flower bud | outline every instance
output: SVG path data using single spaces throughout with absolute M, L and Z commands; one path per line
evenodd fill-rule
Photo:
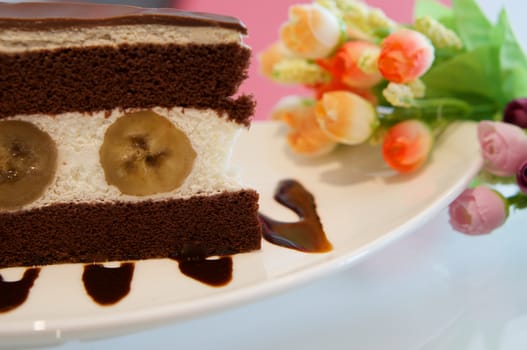
M 522 163 L 521 163 L 517 170 L 516 177 L 517 183 L 520 189 L 523 193 L 527 194 L 527 159 Z
M 392 106 L 409 108 L 413 106 L 415 97 L 411 89 L 408 85 L 404 84 L 399 84 L 391 82 L 387 85 L 387 87 L 381 92 L 385 98 Z
M 280 33 L 281 39 L 286 48 L 299 57 L 313 59 L 327 57 L 335 48 L 340 41 L 341 33 L 340 26 L 337 17 L 325 8 L 317 4 L 310 4 L 306 5 L 294 5 L 289 8 L 289 21 L 282 26 Z
M 274 64 L 271 78 L 278 83 L 289 84 L 302 84 L 309 85 L 322 84 L 331 81 L 331 75 L 326 71 L 316 64 L 301 58 L 288 58 Z
M 462 42 L 458 35 L 453 31 L 449 29 L 442 24 L 438 21 L 434 19 L 429 16 L 421 17 L 415 20 L 415 29 L 428 37 L 432 42 L 435 47 L 440 48 L 448 48 L 461 49 L 463 46 Z
M 427 37 L 416 31 L 405 29 L 401 29 L 389 35 L 382 43 L 380 55 L 378 61 L 379 70 L 384 77 L 388 80 L 397 83 L 407 83 L 416 80 L 429 70 L 434 60 L 434 48 Z
M 372 104 L 358 95 L 348 91 L 333 91 L 325 93 L 317 103 L 315 108 L 316 118 L 320 127 L 329 137 L 338 142 L 351 145 L 355 144 L 359 144 L 367 140 L 372 134 L 378 124 L 377 114 Z
M 378 83 L 382 78 L 380 74 L 377 70 L 370 72 L 366 72 L 361 65 L 362 61 L 367 59 L 367 57 L 374 57 L 374 61 L 379 54 L 380 50 L 375 44 L 363 41 L 350 41 L 341 46 L 337 52 L 331 58 L 318 60 L 317 63 L 322 67 L 332 74 L 333 78 L 340 81 L 349 86 L 354 88 L 365 89 L 372 87 Z
M 514 176 L 519 166 L 527 157 L 527 135 L 518 127 L 514 125 L 501 122 L 483 121 L 478 124 L 478 137 L 485 164 L 485 169 L 493 175 L 502 176 Z
M 310 156 L 318 156 L 329 153 L 336 147 L 337 143 L 325 134 L 320 128 L 317 122 L 314 111 L 315 101 L 298 96 L 287 96 L 280 100 L 273 111 L 271 116 L 273 120 L 279 120 L 284 122 L 290 127 L 290 131 L 287 137 L 288 144 L 295 153 Z
M 282 60 L 290 56 L 290 55 L 285 48 L 281 42 L 276 42 L 271 45 L 261 52 L 258 57 L 260 65 L 260 73 L 269 78 L 272 78 L 273 70 L 275 65 Z
M 433 142 L 433 137 L 430 128 L 423 122 L 419 120 L 414 119 L 401 122 L 395 125 L 388 130 L 384 138 L 382 150 L 385 162 L 393 169 L 401 173 L 406 173 L 414 171 L 421 167 L 426 161 L 431 150 Z
M 316 99 L 321 99 L 323 95 L 329 92 L 336 91 L 348 91 L 357 95 L 358 95 L 374 105 L 378 104 L 378 100 L 374 92 L 369 89 L 363 89 L 353 88 L 342 82 L 337 80 L 331 80 L 330 82 L 311 85 L 307 86 L 314 90 L 314 94 Z
M 527 98 L 518 98 L 508 103 L 504 111 L 503 121 L 507 123 L 513 124 L 521 128 L 527 128 Z
M 354 39 L 372 41 L 376 41 L 381 31 L 394 31 L 399 25 L 391 19 L 380 9 L 369 6 L 364 1 L 350 0 L 317 0 L 317 3 L 327 8 L 338 17 L 342 19 L 345 24 L 347 34 L 349 38 Z
M 456 230 L 463 233 L 471 235 L 477 235 L 489 233 L 503 224 L 508 216 L 508 206 L 505 199 L 498 193 L 484 186 L 479 186 L 473 189 L 467 189 L 453 202 L 449 205 L 450 224 Z

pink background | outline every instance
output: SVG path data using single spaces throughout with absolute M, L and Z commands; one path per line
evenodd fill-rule
M 249 36 L 244 40 L 253 50 L 252 63 L 249 72 L 249 79 L 241 86 L 241 91 L 254 94 L 257 101 L 256 119 L 266 119 L 275 103 L 283 96 L 301 91 L 297 88 L 278 85 L 261 76 L 258 69 L 257 55 L 270 44 L 277 40 L 279 26 L 287 20 L 289 5 L 297 3 L 307 3 L 311 1 L 293 0 L 272 0 L 258 1 L 236 0 L 188 0 L 182 2 L 184 8 L 192 11 L 211 12 L 221 14 L 226 14 L 240 18 L 248 26 Z M 411 20 L 415 0 L 366 0 L 369 5 L 382 8 L 387 15 L 396 20 L 407 22 Z

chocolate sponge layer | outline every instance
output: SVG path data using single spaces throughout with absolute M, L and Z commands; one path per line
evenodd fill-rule
M 190 251 L 197 251 L 204 256 L 233 254 L 260 249 L 261 236 L 260 225 L 257 217 L 258 205 L 258 194 L 252 190 L 241 190 L 234 192 L 226 192 L 215 195 L 152 202 L 148 201 L 129 203 L 120 202 L 100 204 L 58 204 L 22 212 L 0 213 L 0 267 L 44 265 L 62 263 L 82 263 L 147 259 L 151 258 L 180 257 Z
M 250 55 L 250 49 L 237 43 L 202 45 L 193 44 L 183 45 L 170 44 L 166 45 L 148 44 L 109 46 L 32 51 L 21 53 L 0 53 L 0 118 L 21 114 L 57 114 L 74 111 L 91 112 L 119 108 L 149 108 L 157 106 L 170 108 L 176 106 L 218 110 L 227 114 L 230 119 L 247 126 L 254 111 L 254 102 L 251 97 L 243 96 L 235 100 L 231 98 L 236 92 L 241 82 L 246 78 Z

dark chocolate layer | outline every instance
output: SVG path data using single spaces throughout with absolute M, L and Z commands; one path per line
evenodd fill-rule
M 258 194 L 250 189 L 214 195 L 156 202 L 147 201 L 135 203 L 93 204 L 59 204 L 22 212 L 0 213 L 0 267 L 44 265 L 62 263 L 84 263 L 188 256 L 190 252 L 197 252 L 203 256 L 226 255 L 260 249 L 261 239 L 260 225 L 257 217 L 258 205 Z
M 24 3 L 16 4 L 0 3 L 0 28 L 14 28 L 28 30 L 50 29 L 68 27 L 82 27 L 103 25 L 156 24 L 188 26 L 222 27 L 239 31 L 246 35 L 246 26 L 237 19 L 232 17 L 212 14 L 190 12 L 186 12 L 174 9 L 158 9 L 116 5 L 106 5 L 83 3 Z
M 0 118 L 21 114 L 56 114 L 75 111 L 88 112 L 120 108 L 150 108 L 155 106 L 170 107 L 174 106 L 215 109 L 228 114 L 229 118 L 241 124 L 248 125 L 254 110 L 253 98 L 244 97 L 234 100 L 229 97 L 235 94 L 241 82 L 246 78 L 250 57 L 250 49 L 235 43 L 210 45 L 155 45 L 151 44 L 121 45 L 117 48 L 107 47 L 70 48 L 50 51 L 34 51 L 17 54 L 0 54 Z

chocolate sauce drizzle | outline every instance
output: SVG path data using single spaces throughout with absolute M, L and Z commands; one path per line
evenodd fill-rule
M 40 272 L 40 268 L 27 268 L 21 280 L 9 282 L 4 280 L 0 273 L 0 313 L 4 313 L 12 310 L 23 304 L 26 300 L 32 287 Z
M 129 293 L 135 265 L 129 262 L 130 263 L 122 263 L 120 267 L 112 268 L 106 267 L 101 264 L 95 264 L 85 265 L 82 277 L 84 285 L 86 291 L 96 303 L 107 306 L 117 303 Z
M 210 286 L 217 287 L 223 286 L 227 284 L 232 280 L 233 262 L 231 257 L 224 256 L 216 259 L 207 259 L 204 257 L 195 258 L 173 259 L 178 261 L 180 272 L 187 276 Z
M 283 222 L 274 220 L 263 214 L 259 213 L 259 218 L 262 224 L 263 237 L 269 242 L 280 246 L 305 252 L 314 253 L 328 252 L 332 249 L 332 245 L 327 239 L 317 212 L 314 196 L 297 181 L 290 179 L 286 179 L 281 181 L 278 185 L 274 197 L 277 202 L 292 210 L 299 216 L 300 220 L 296 222 Z

